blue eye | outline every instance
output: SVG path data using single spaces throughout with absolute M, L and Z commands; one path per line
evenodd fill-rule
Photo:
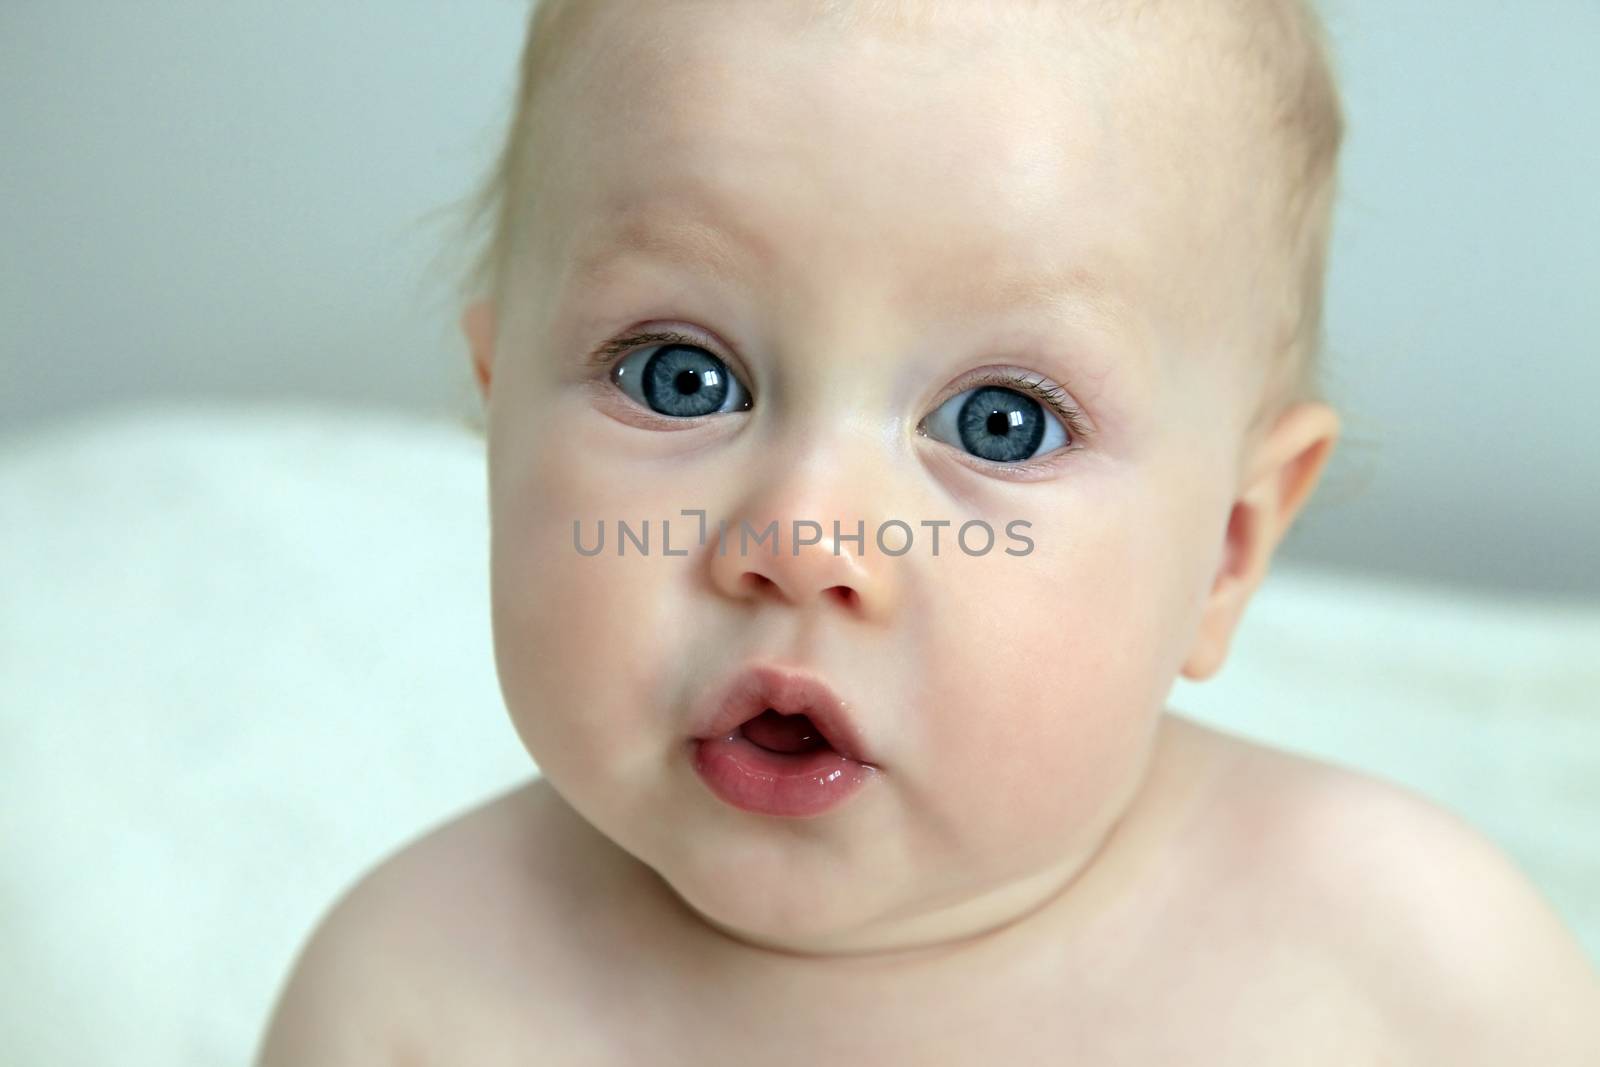
M 1018 463 L 1034 458 L 1042 452 L 1051 452 L 1067 444 L 1066 432 L 1059 419 L 1037 400 L 1016 390 L 995 385 L 983 385 L 952 396 L 927 417 L 924 424 L 929 436 L 987 460 L 999 463 Z
M 752 405 L 748 392 L 720 359 L 696 344 L 670 343 L 639 348 L 619 362 L 611 372 L 611 378 L 626 394 L 652 411 L 668 417 L 691 418 L 727 411 L 746 410 Z

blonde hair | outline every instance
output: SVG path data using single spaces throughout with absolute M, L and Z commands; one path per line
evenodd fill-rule
M 1229 27 L 1229 59 L 1263 88 L 1268 121 L 1284 154 L 1282 178 L 1272 231 L 1282 238 L 1279 262 L 1285 264 L 1279 323 L 1271 335 L 1266 387 L 1250 425 L 1253 432 L 1294 401 L 1323 400 L 1324 290 L 1339 154 L 1346 126 L 1323 26 L 1308 0 L 1214 0 Z M 502 308 L 514 231 L 533 177 L 531 104 L 555 65 L 551 55 L 560 41 L 569 39 L 584 0 L 532 0 L 509 126 L 495 162 L 461 203 L 461 237 L 479 246 L 457 284 L 462 303 L 488 296 Z M 898 25 L 911 21 L 913 11 L 944 0 L 809 0 L 813 18 L 849 26 L 865 22 Z M 1086 0 L 1103 16 L 1143 16 L 1163 0 Z M 1030 10 L 1053 0 L 1009 0 Z M 1192 13 L 1194 0 L 1165 0 Z

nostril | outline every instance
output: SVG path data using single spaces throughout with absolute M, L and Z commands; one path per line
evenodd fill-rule
M 852 608 L 856 605 L 859 595 L 855 590 L 847 586 L 836 586 L 830 588 L 827 592 L 838 598 L 845 607 Z
M 747 572 L 742 579 L 745 585 L 758 592 L 762 592 L 775 586 L 772 580 L 763 575 L 752 572 Z

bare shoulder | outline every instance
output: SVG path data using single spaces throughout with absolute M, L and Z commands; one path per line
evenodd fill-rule
M 1600 981 L 1579 943 L 1541 894 L 1498 846 L 1452 811 L 1401 785 L 1187 722 L 1213 751 L 1220 839 L 1227 842 L 1225 862 L 1244 873 L 1305 926 L 1307 939 L 1324 946 L 1374 1002 L 1394 1041 L 1420 1062 L 1582 1064 L 1600 1063 Z
M 548 954 L 545 938 L 554 925 L 562 855 L 555 810 L 543 801 L 549 786 L 537 778 L 433 827 L 377 862 L 329 906 L 303 946 L 280 993 L 258 1054 L 257 1067 L 431 1063 L 438 1047 L 452 1047 L 461 1054 L 491 1038 L 504 1019 L 523 1019 L 536 1026 L 538 1001 L 521 1000 L 518 989 L 530 979 L 529 964 Z

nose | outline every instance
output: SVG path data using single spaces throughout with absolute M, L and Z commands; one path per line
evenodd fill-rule
M 726 518 L 723 532 L 712 531 L 709 545 L 713 583 L 728 598 L 746 602 L 767 601 L 812 610 L 832 609 L 863 622 L 883 622 L 893 614 L 898 560 L 880 552 L 876 537 L 878 524 L 863 518 L 848 519 L 835 513 L 762 511 L 747 510 Z M 899 550 L 902 536 L 891 528 L 883 537 L 891 552 Z

